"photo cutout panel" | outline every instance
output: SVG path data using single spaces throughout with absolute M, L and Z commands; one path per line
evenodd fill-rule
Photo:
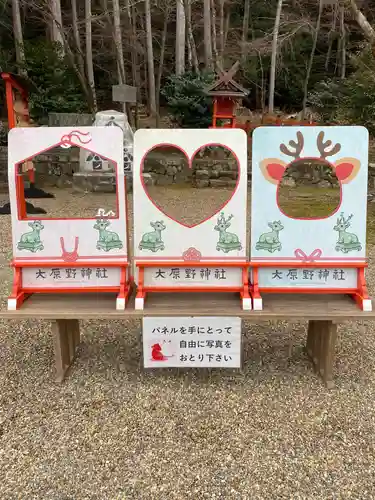
M 152 130 L 139 130 L 135 133 L 134 152 L 134 255 L 136 261 L 162 260 L 181 261 L 191 260 L 200 261 L 246 261 L 246 206 L 247 184 L 247 135 L 240 129 L 208 129 L 196 130 L 184 129 Z
M 362 262 L 366 259 L 366 230 L 369 134 L 366 128 L 358 126 L 294 127 L 259 127 L 253 132 L 252 149 L 251 255 L 252 261 L 341 262 L 351 261 Z
M 127 219 L 123 164 L 123 139 L 121 130 L 116 127 L 80 127 L 79 129 L 50 127 L 12 129 L 9 134 L 9 184 L 12 218 L 13 253 L 16 260 L 49 260 L 66 262 L 91 259 L 102 260 L 127 260 Z M 27 173 L 30 168 L 35 170 L 37 184 L 48 185 L 48 190 L 54 194 L 54 198 L 33 200 L 33 206 L 24 197 L 25 186 L 28 179 Z M 102 173 L 82 171 L 85 166 L 80 165 L 81 150 L 87 151 L 93 162 L 106 162 L 110 167 L 110 172 Z

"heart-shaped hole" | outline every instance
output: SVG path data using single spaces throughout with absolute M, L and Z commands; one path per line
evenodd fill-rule
M 160 145 L 152 149 L 145 155 L 141 169 L 141 177 L 144 188 L 151 202 L 162 212 L 167 216 L 185 227 L 192 227 L 197 226 L 217 213 L 225 206 L 235 193 L 239 179 L 239 163 L 233 152 L 224 146 L 215 144 L 205 146 L 196 151 L 192 158 L 188 158 L 184 151 L 174 146 Z

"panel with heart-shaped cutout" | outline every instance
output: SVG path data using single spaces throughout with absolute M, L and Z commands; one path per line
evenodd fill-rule
M 232 198 L 237 189 L 240 177 L 240 169 L 237 157 L 230 149 L 220 144 L 211 144 L 201 147 L 189 158 L 183 149 L 173 145 L 163 144 L 155 147 L 148 151 L 143 158 L 140 171 L 142 185 L 150 201 L 166 216 L 183 226 L 189 228 L 197 226 L 222 210 Z

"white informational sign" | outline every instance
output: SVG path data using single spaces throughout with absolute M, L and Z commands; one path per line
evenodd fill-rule
M 218 267 L 208 267 L 203 264 L 198 268 L 185 267 L 171 268 L 161 267 L 149 268 L 145 268 L 144 273 L 144 286 L 180 287 L 196 286 L 209 287 L 238 287 L 242 286 L 242 268 Z
M 143 317 L 143 340 L 144 368 L 170 367 L 191 368 L 241 368 L 241 318 L 237 317 Z
M 289 268 L 259 268 L 258 281 L 260 287 L 276 287 L 321 288 L 357 288 L 358 270 L 354 268 L 294 268 L 292 264 Z
M 121 269 L 114 267 L 70 267 L 36 268 L 23 268 L 22 273 L 23 288 L 59 288 L 102 287 L 120 286 Z

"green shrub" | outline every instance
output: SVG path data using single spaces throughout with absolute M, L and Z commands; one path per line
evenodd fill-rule
M 32 42 L 26 42 L 24 47 L 25 51 L 25 68 L 27 71 L 28 77 L 35 86 L 35 90 L 31 90 L 29 95 L 31 117 L 40 124 L 46 124 L 48 120 L 48 112 L 72 112 L 76 113 L 87 112 L 87 105 L 77 78 L 74 72 L 61 53 L 61 47 L 57 44 L 52 44 L 45 41 L 36 40 Z
M 370 47 L 366 47 L 357 55 L 351 57 L 349 61 L 354 71 L 345 79 L 333 79 L 324 81 L 319 83 L 309 97 L 309 104 L 320 113 L 325 121 L 343 124 L 351 124 L 362 125 L 368 128 L 371 135 L 375 134 L 375 59 Z
M 185 128 L 208 128 L 212 122 L 212 98 L 204 94 L 204 89 L 215 80 L 215 75 L 211 73 L 202 73 L 198 75 L 192 72 L 188 72 L 180 76 L 171 75 L 167 80 L 161 92 L 173 121 L 178 127 Z

